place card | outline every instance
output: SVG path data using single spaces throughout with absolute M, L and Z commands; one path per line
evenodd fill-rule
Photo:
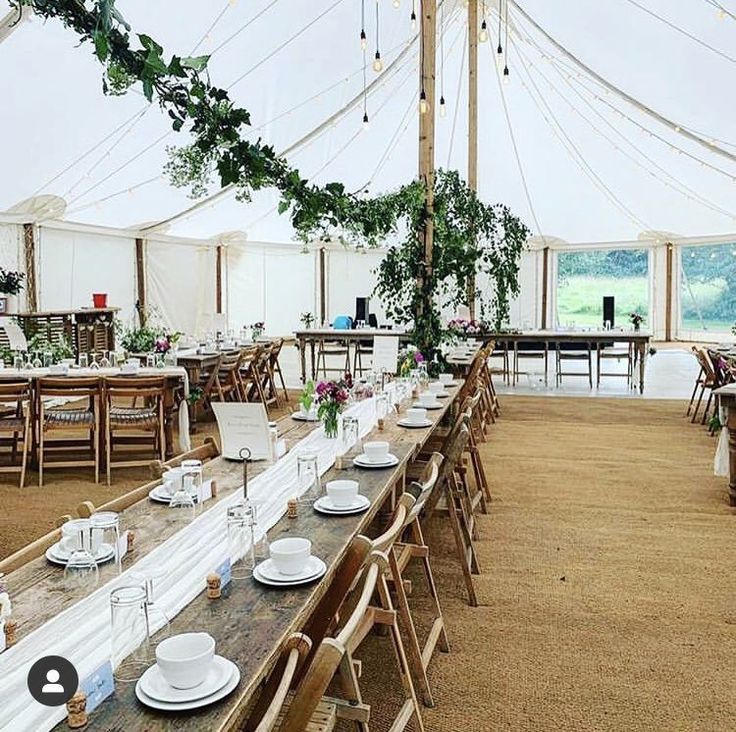
M 259 403 L 222 403 L 214 402 L 211 406 L 217 420 L 223 458 L 234 460 L 241 460 L 240 453 L 242 449 L 246 447 L 250 450 L 251 460 L 271 460 L 271 438 L 268 418 L 264 405 Z
M 232 567 L 230 558 L 228 556 L 215 570 L 220 577 L 220 585 L 221 589 L 231 582 L 232 578 Z
M 399 345 L 399 340 L 398 336 L 375 336 L 373 340 L 373 346 L 372 367 L 373 371 L 378 372 L 383 371 L 391 374 L 395 374 L 397 369 Z
M 90 713 L 96 709 L 104 700 L 113 694 L 114 690 L 114 681 L 111 661 L 107 661 L 100 667 L 81 682 L 80 687 L 85 693 L 87 697 L 86 708 L 86 712 Z
M 129 531 L 125 530 L 119 537 L 118 542 L 118 551 L 119 561 L 122 562 L 122 560 L 128 551 L 129 545 Z

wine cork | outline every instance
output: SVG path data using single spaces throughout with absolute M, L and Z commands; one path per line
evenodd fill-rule
M 77 729 L 85 726 L 88 721 L 88 717 L 86 709 L 87 697 L 83 691 L 79 690 L 69 700 L 66 705 L 68 713 L 67 722 L 69 728 L 73 729 Z
M 335 459 L 334 468 L 335 470 L 339 471 L 343 470 L 343 456 L 341 455 L 337 455 Z
M 213 479 L 211 481 L 211 493 L 213 498 L 217 497 L 218 491 L 217 485 L 217 481 Z
M 383 431 L 385 428 L 385 419 L 383 418 L 378 418 L 377 421 L 377 426 L 379 431 Z
M 9 648 L 14 645 L 17 641 L 16 634 L 17 626 L 17 622 L 11 618 L 7 618 L 4 625 L 4 629 L 6 648 Z
M 293 498 L 288 500 L 287 505 L 287 517 L 290 519 L 294 519 L 298 517 L 298 504 L 296 499 Z
M 216 573 L 211 573 L 207 575 L 207 595 L 209 599 L 217 599 L 221 597 L 221 577 Z
M 130 530 L 127 533 L 127 552 L 131 552 L 133 550 L 135 541 L 135 533 Z

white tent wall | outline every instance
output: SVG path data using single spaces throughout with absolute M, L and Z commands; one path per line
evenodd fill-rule
M 520 263 L 519 276 L 520 293 L 510 301 L 509 324 L 513 327 L 537 327 L 541 326 L 540 318 L 541 314 L 541 289 L 543 267 L 542 262 L 543 252 L 531 250 L 523 252 Z
M 375 271 L 386 254 L 380 250 L 358 250 L 342 248 L 327 250 L 327 294 L 326 313 L 328 321 L 332 322 L 339 315 L 355 316 L 357 297 L 371 297 L 370 309 L 376 316 L 380 324 L 386 323 L 385 311 L 377 297 L 371 298 L 377 279 Z
M 94 231 L 71 230 L 67 227 L 57 228 L 52 225 L 38 226 L 36 256 L 38 279 L 38 302 L 40 310 L 64 310 L 92 306 L 92 293 L 108 293 L 108 305 L 122 308 L 118 316 L 125 322 L 133 316 L 135 301 L 135 238 Z
M 147 304 L 149 311 L 154 311 L 168 329 L 193 334 L 215 327 L 217 321 L 215 288 L 216 278 L 216 247 L 196 242 L 188 244 L 159 241 L 149 241 L 145 243 Z M 131 283 L 136 279 L 131 274 Z
M 0 267 L 10 270 L 15 271 L 25 272 L 25 260 L 23 252 L 23 229 L 21 225 L 0 223 Z M 25 287 L 19 298 L 19 304 L 16 305 L 16 309 L 24 309 L 26 304 L 25 297 Z
M 257 321 L 265 322 L 267 334 L 277 336 L 287 336 L 300 326 L 299 316 L 305 312 L 317 313 L 317 252 L 302 253 L 300 248 L 294 245 L 246 243 L 224 247 L 224 278 L 225 283 L 224 308 L 227 313 L 228 327 L 237 332 Z

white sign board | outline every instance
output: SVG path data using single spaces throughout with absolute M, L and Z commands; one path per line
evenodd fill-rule
M 397 369 L 398 354 L 399 348 L 399 340 L 398 336 L 374 336 L 372 365 L 373 371 L 380 372 L 381 370 L 391 374 L 395 374 Z
M 257 403 L 224 403 L 212 402 L 212 408 L 216 418 L 220 435 L 222 455 L 228 459 L 241 460 L 240 449 L 247 447 L 250 451 L 252 460 L 258 460 L 271 459 L 271 442 L 268 417 L 263 404 Z

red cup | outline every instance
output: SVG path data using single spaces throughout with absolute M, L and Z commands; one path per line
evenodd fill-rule
M 108 297 L 107 293 L 93 293 L 93 304 L 95 308 L 107 308 L 107 297 Z

